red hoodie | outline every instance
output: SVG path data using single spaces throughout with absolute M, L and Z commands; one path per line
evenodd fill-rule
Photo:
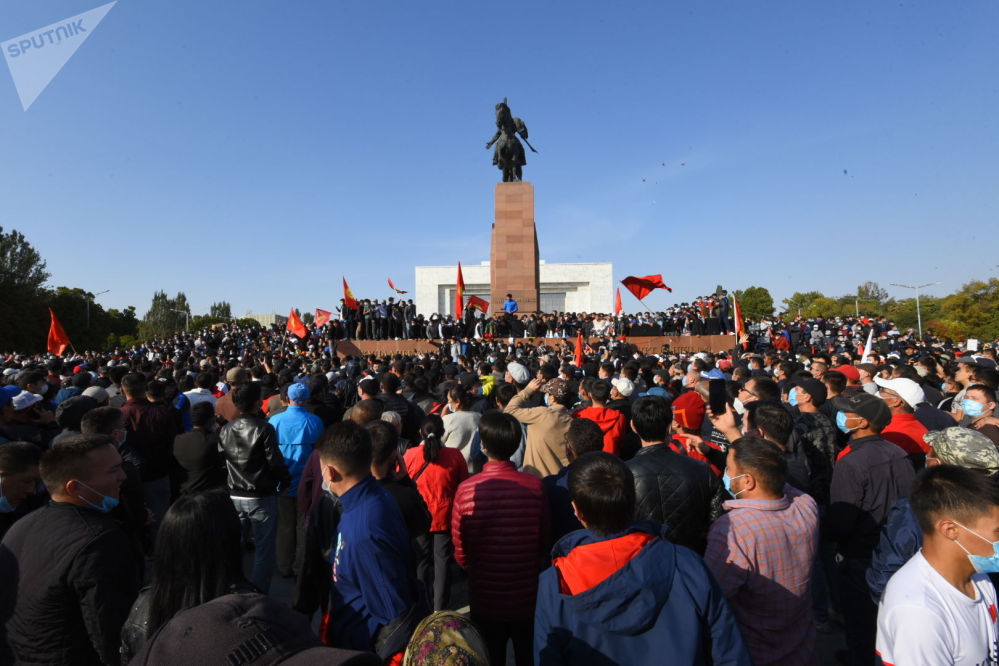
M 617 410 L 604 407 L 591 406 L 577 411 L 573 416 L 577 418 L 586 418 L 598 423 L 604 435 L 604 444 L 603 451 L 620 456 L 620 445 L 625 434 L 626 418 L 623 413 Z

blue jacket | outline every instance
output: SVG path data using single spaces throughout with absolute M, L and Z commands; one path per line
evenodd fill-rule
M 642 520 L 623 532 L 603 538 L 585 529 L 568 534 L 554 548 L 553 559 L 565 557 L 578 547 L 608 542 L 637 533 L 644 533 L 655 537 L 600 583 L 574 595 L 561 593 L 561 572 L 554 566 L 541 573 L 536 609 L 534 642 L 535 662 L 538 666 L 561 664 L 585 664 L 595 666 L 625 663 L 653 663 L 750 665 L 751 661 L 735 619 L 719 588 L 699 556 L 687 548 L 675 545 L 665 539 L 666 527 Z
M 552 542 L 556 543 L 565 536 L 571 532 L 582 529 L 581 525 L 576 517 L 571 505 L 571 499 L 568 488 L 568 476 L 569 466 L 561 469 L 557 474 L 548 476 L 542 480 L 550 507 Z
M 321 419 L 298 405 L 289 405 L 286 410 L 271 417 L 268 421 L 275 429 L 280 450 L 291 477 L 290 489 L 285 493 L 285 497 L 296 497 L 298 486 L 314 444 L 322 433 L 324 428 Z
M 880 535 L 879 542 L 874 551 L 870 567 L 866 573 L 866 579 L 872 600 L 878 604 L 890 578 L 899 569 L 922 547 L 923 535 L 908 499 L 900 498 L 892 506 Z
M 378 630 L 408 610 L 414 602 L 414 583 L 411 579 L 410 540 L 398 503 L 370 475 L 339 498 L 344 509 L 339 524 L 333 559 L 329 609 L 327 617 L 326 643 L 334 647 L 358 650 L 372 650 Z

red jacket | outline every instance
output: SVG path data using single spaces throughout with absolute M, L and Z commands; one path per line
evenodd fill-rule
M 603 451 L 620 456 L 620 445 L 625 433 L 627 419 L 621 411 L 604 407 L 591 406 L 577 411 L 573 416 L 577 418 L 587 418 L 597 423 L 603 432 L 604 438 L 604 444 Z
M 452 534 L 457 562 L 469 572 L 470 609 L 472 614 L 494 620 L 505 621 L 533 619 L 540 571 L 549 565 L 549 514 L 541 480 L 529 474 L 516 471 L 513 463 L 490 461 L 485 464 L 482 472 L 462 482 L 457 491 L 452 519 Z
M 881 432 L 882 438 L 897 445 L 909 454 L 917 454 L 928 453 L 929 447 L 922 437 L 928 432 L 927 428 L 918 421 L 914 414 L 904 414 L 900 413 L 892 415 L 891 421 Z
M 462 453 L 458 449 L 442 446 L 436 460 L 428 465 L 417 479 L 418 474 L 425 464 L 423 451 L 425 444 L 407 450 L 403 456 L 407 472 L 410 478 L 415 480 L 416 485 L 432 516 L 430 532 L 444 532 L 450 530 L 455 494 L 460 483 L 468 478 L 467 463 Z

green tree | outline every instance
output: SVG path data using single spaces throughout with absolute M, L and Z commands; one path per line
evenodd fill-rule
M 751 286 L 744 290 L 733 292 L 738 302 L 741 310 L 744 315 L 752 318 L 769 317 L 773 315 L 774 305 L 773 299 L 769 291 L 765 287 Z
M 924 328 L 929 326 L 942 335 L 958 340 L 969 338 L 990 339 L 999 337 L 999 279 L 991 278 L 987 281 L 975 281 L 965 284 L 959 291 L 940 299 L 939 316 L 928 320 L 924 312 Z M 921 298 L 921 305 L 926 302 Z
M 310 311 L 301 315 L 302 322 L 307 325 L 313 324 L 315 320 L 314 313 Z
M 42 300 L 43 286 L 49 277 L 45 262 L 37 251 L 19 231 L 13 230 L 6 232 L 0 226 L 0 350 L 37 352 L 44 349 L 49 318 Z
M 156 291 L 153 296 L 151 305 L 139 325 L 139 337 L 144 340 L 166 337 L 185 329 L 185 312 L 190 312 L 186 297 L 183 292 L 178 293 L 177 298 L 170 299 L 164 291 Z
M 209 316 L 213 318 L 224 319 L 229 319 L 232 317 L 231 310 L 231 304 L 227 301 L 222 301 L 217 303 L 213 303 L 210 308 Z
M 795 292 L 791 297 L 783 299 L 782 304 L 784 313 L 795 315 L 799 312 L 803 314 L 816 300 L 825 297 L 819 292 L 813 291 L 803 293 L 799 292 Z

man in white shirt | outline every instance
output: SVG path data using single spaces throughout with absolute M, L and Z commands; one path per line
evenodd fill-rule
M 195 380 L 195 388 L 184 393 L 188 399 L 192 407 L 199 402 L 209 402 L 214 406 L 217 400 L 211 390 L 215 383 L 213 374 L 206 372 L 200 372 Z
M 999 487 L 978 471 L 946 465 L 926 468 L 915 480 L 910 502 L 924 535 L 923 548 L 891 577 L 879 606 L 876 649 L 885 666 L 949 665 L 999 665 L 999 642 L 997 636 L 996 590 L 986 574 L 999 572 Z

